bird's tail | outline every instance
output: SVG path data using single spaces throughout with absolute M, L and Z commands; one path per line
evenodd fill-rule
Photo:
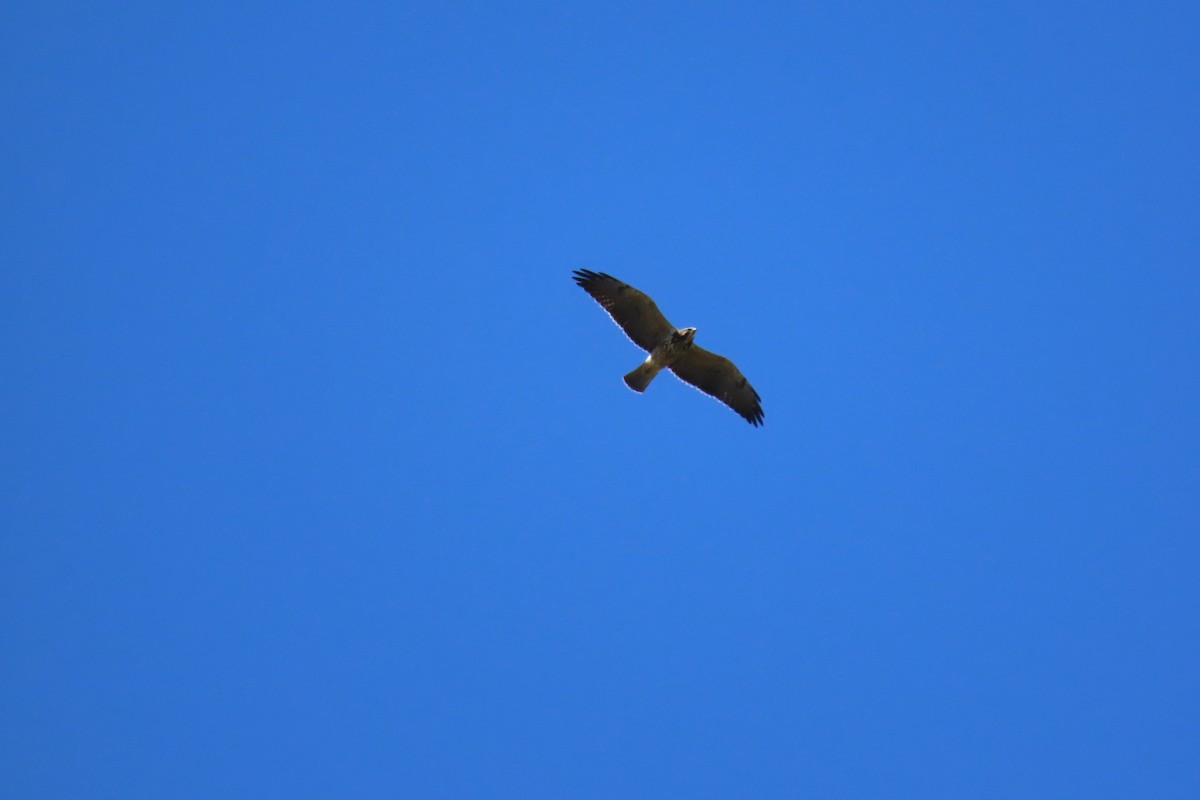
M 658 373 L 662 367 L 653 363 L 649 358 L 647 360 L 624 376 L 624 381 L 630 388 L 639 393 L 644 391 L 652 380 Z

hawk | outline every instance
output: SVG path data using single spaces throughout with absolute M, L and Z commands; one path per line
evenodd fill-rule
M 695 345 L 693 341 L 697 329 L 693 327 L 677 329 L 667 320 L 650 297 L 633 287 L 607 274 L 584 269 L 574 271 L 574 280 L 603 307 L 634 343 L 650 353 L 642 364 L 624 376 L 625 383 L 636 392 L 643 392 L 655 376 L 664 368 L 670 369 L 677 377 L 724 403 L 756 427 L 762 424 L 764 416 L 758 394 L 734 364 L 728 359 Z

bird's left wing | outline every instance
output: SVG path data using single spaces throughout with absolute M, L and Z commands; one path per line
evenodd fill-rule
M 764 415 L 758 394 L 734 364 L 728 359 L 694 345 L 680 355 L 670 368 L 679 378 L 726 404 L 754 426 L 762 424 Z

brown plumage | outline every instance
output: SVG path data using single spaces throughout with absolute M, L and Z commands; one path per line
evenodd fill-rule
M 651 298 L 635 288 L 607 274 L 584 270 L 574 270 L 574 280 L 603 307 L 633 342 L 650 353 L 645 362 L 625 376 L 625 381 L 634 391 L 643 392 L 655 375 L 666 367 L 686 382 L 726 404 L 754 426 L 762 424 L 764 416 L 758 394 L 730 360 L 693 344 L 696 328 L 676 329 L 659 310 Z

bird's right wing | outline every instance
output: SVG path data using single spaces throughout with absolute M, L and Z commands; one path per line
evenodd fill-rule
M 675 329 L 660 311 L 650 297 L 637 289 L 605 273 L 599 273 L 584 269 L 574 271 L 574 280 L 603 307 L 634 343 L 646 350 L 650 351 Z

